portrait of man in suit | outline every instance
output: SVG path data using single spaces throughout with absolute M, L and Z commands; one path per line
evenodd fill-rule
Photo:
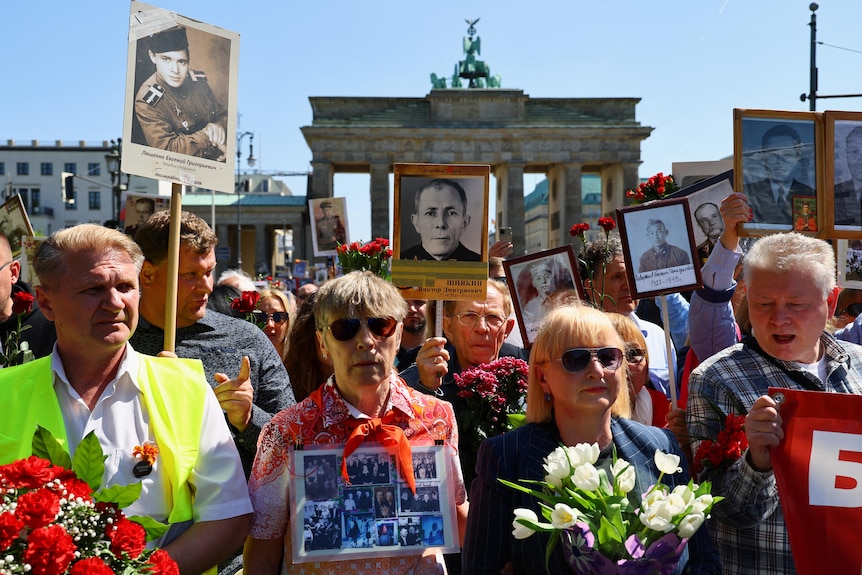
M 483 260 L 481 254 L 462 243 L 462 236 L 471 223 L 471 215 L 468 210 L 468 198 L 463 186 L 456 179 L 438 178 L 432 180 L 417 190 L 414 197 L 414 211 L 410 216 L 410 221 L 420 239 L 419 243 L 401 252 L 401 258 L 409 260 L 453 260 L 478 262 Z
M 694 216 L 697 223 L 703 233 L 707 238 L 696 247 L 701 266 L 705 263 L 724 230 L 724 225 L 721 216 L 719 207 L 714 203 L 710 202 L 706 202 L 697 207 L 694 212 Z
M 834 183 L 834 214 L 836 226 L 843 226 L 862 227 L 862 125 L 858 125 L 847 134 L 845 141 L 845 159 L 851 178 Z M 840 177 L 840 173 L 836 171 L 836 178 Z M 835 150 L 839 149 L 836 141 Z
M 776 124 L 765 131 L 761 139 L 760 155 L 765 178 L 745 184 L 743 192 L 748 196 L 748 202 L 753 212 L 753 223 L 782 224 L 790 226 L 792 222 L 791 196 L 815 196 L 815 191 L 812 187 L 796 179 L 803 174 L 803 145 L 799 133 L 788 124 Z

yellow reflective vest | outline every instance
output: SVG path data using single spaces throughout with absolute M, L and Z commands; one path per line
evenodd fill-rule
M 193 359 L 160 358 L 138 354 L 140 367 L 137 379 L 159 450 L 162 469 L 169 480 L 172 498 L 169 522 L 173 523 L 191 520 L 193 498 L 188 481 L 198 456 L 204 406 L 207 393 L 211 393 L 200 361 Z M 53 388 L 53 375 L 50 356 L 25 364 L 0 370 L 0 409 L 4 413 L 0 419 L 0 464 L 6 464 L 32 455 L 32 440 L 37 424 L 49 430 L 65 447 L 68 443 L 60 406 Z

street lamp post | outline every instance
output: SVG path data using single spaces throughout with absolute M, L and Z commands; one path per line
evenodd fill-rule
M 123 174 L 120 169 L 122 156 L 122 138 L 117 138 L 117 140 L 111 140 L 111 149 L 105 156 L 106 166 L 111 177 L 112 191 L 112 213 L 117 229 L 120 225 L 121 205 L 121 196 L 123 191 L 127 190 L 130 179 L 130 175 L 126 174 L 125 184 L 122 181 Z
M 242 185 L 241 178 L 241 157 L 242 153 L 241 148 L 242 141 L 247 135 L 249 138 L 249 154 L 247 161 L 249 167 L 254 167 L 256 160 L 253 154 L 253 139 L 254 133 L 247 131 L 237 135 L 237 144 L 236 148 L 237 162 L 237 179 L 236 183 L 237 205 L 237 233 L 236 237 L 237 251 L 237 269 L 242 269 L 242 242 L 241 238 L 242 234 L 241 217 L 241 189 Z

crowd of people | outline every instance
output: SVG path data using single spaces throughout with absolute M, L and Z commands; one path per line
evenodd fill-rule
M 166 326 L 170 212 L 156 212 L 137 226 L 135 237 L 88 223 L 53 233 L 39 248 L 33 264 L 39 279 L 34 288 L 21 280 L 6 237 L 1 236 L 0 297 L 0 330 L 7 335 L 20 321 L 12 306 L 18 293 L 34 295 L 35 303 L 19 317 L 35 360 L 0 371 L 0 408 L 15 415 L 0 422 L 0 464 L 30 455 L 32 438 L 20 430 L 46 426 L 72 453 L 85 435 L 94 431 L 108 457 L 104 479 L 108 485 L 142 481 L 144 488 L 131 513 L 171 522 L 171 530 L 151 544 L 166 548 L 183 572 L 347 574 L 365 572 L 365 562 L 326 559 L 292 564 L 294 534 L 290 522 L 301 517 L 305 551 L 386 546 L 420 548 L 424 553 L 379 555 L 372 564 L 378 573 L 501 573 L 568 572 L 567 559 L 559 545 L 546 560 L 547 532 L 521 540 L 511 533 L 514 508 L 541 509 L 535 497 L 505 487 L 499 480 L 544 480 L 543 458 L 561 444 L 598 443 L 599 467 L 620 456 L 635 465 L 638 485 L 648 486 L 660 476 L 652 457 L 656 449 L 677 454 L 689 465 L 662 480 L 672 487 L 688 483 L 700 442 L 717 436 L 726 424 L 716 411 L 744 413 L 747 451 L 730 465 L 702 470 L 696 480 L 712 480 L 714 495 L 721 496 L 710 521 L 689 540 L 676 572 L 786 574 L 795 572 L 769 451 L 783 440 L 781 410 L 767 394 L 768 386 L 862 394 L 862 295 L 837 287 L 834 252 L 825 241 L 791 232 L 760 238 L 743 254 L 737 225 L 754 217 L 745 195 L 733 193 L 721 202 L 703 267 L 704 288 L 666 297 L 673 312 L 666 327 L 647 320 L 650 308 L 632 298 L 620 236 L 609 234 L 585 246 L 587 303 L 572 297 L 549 297 L 530 349 L 510 339 L 517 320 L 500 262 L 512 247 L 492 246 L 487 295 L 483 301 L 442 301 L 442 338 L 433 335 L 433 302 L 403 298 L 396 287 L 371 272 L 355 272 L 287 292 L 272 286 L 259 290 L 247 275 L 231 269 L 214 281 L 216 236 L 202 219 L 181 213 L 175 325 Z M 454 375 L 504 356 L 529 361 L 525 426 L 473 445 L 460 441 L 474 415 L 458 392 Z M 134 448 L 149 443 L 158 444 L 159 456 L 143 478 L 134 473 Z M 344 443 L 344 455 L 309 455 L 298 468 L 294 450 Z M 248 291 L 260 292 L 252 317 L 231 310 L 230 302 Z M 364 438 L 388 446 L 386 454 L 358 449 Z M 175 346 L 165 351 L 165 328 L 175 331 Z M 678 405 L 670 405 L 670 383 L 677 385 Z M 461 547 L 461 554 L 442 555 L 443 546 Z M 547 280 L 533 269 L 537 291 Z M 292 510 L 293 498 L 310 502 Z M 666 345 L 665 329 L 677 344 Z

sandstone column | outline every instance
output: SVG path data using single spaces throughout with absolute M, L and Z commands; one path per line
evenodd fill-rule
M 370 190 L 371 212 L 371 237 L 364 240 L 369 241 L 379 237 L 390 238 L 390 228 L 391 216 L 389 212 L 389 199 L 390 195 L 389 182 L 390 167 L 388 163 L 370 163 Z

